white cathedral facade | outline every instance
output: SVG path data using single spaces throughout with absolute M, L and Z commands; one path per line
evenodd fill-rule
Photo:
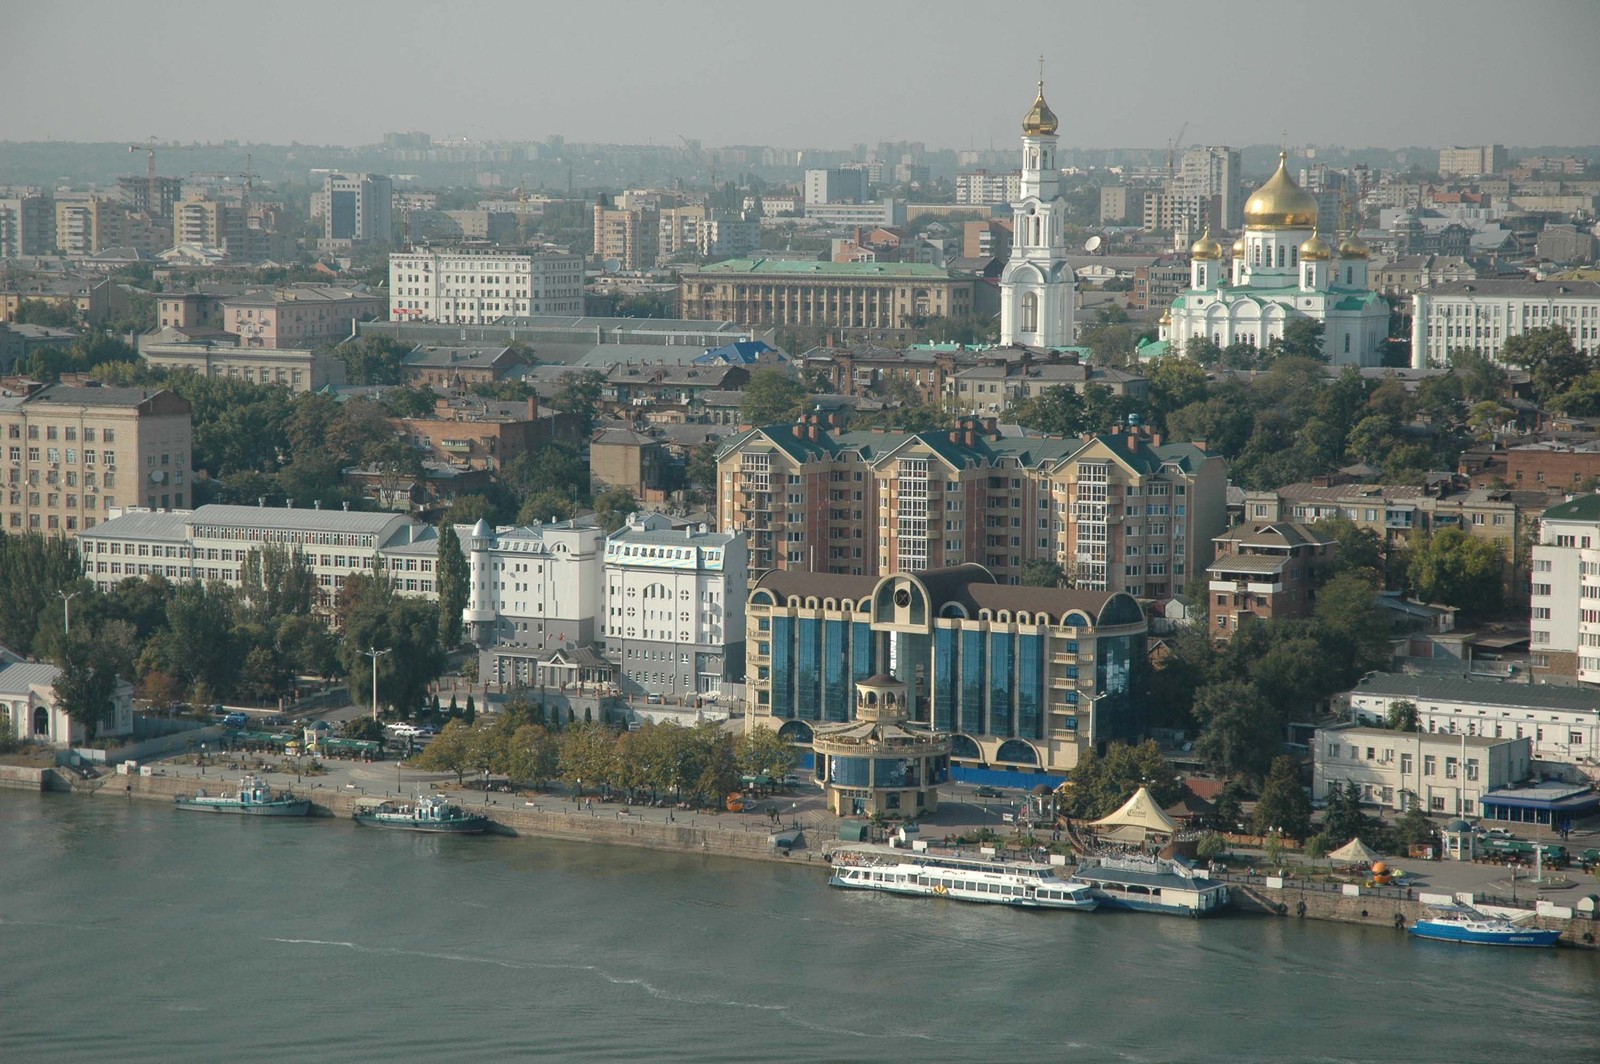
M 1308 319 L 1323 323 L 1323 354 L 1331 365 L 1381 366 L 1390 327 L 1387 301 L 1368 288 L 1368 247 L 1352 233 L 1335 249 L 1319 235 L 1317 201 L 1298 186 L 1286 171 L 1286 156 L 1281 153 L 1278 171 L 1248 199 L 1244 209 L 1245 233 L 1233 244 L 1231 265 L 1224 267 L 1222 245 L 1207 233 L 1191 247 L 1191 284 L 1175 299 L 1161 322 L 1160 337 L 1172 353 L 1182 354 L 1189 338 L 1207 337 L 1223 347 L 1242 342 L 1263 349 L 1293 321 Z
M 1066 347 L 1074 344 L 1075 276 L 1068 262 L 1065 230 L 1067 207 L 1060 190 L 1060 173 L 1056 161 L 1058 120 L 1044 100 L 1042 77 L 1036 100 L 1023 120 L 1021 187 L 1021 199 L 1012 205 L 1014 231 L 1010 256 L 1000 278 L 1001 316 L 1000 343 L 1050 348 Z

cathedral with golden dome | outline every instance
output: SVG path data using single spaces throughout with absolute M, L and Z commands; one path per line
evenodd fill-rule
M 1353 233 L 1335 247 L 1320 233 L 1317 201 L 1287 174 L 1286 153 L 1280 153 L 1277 171 L 1245 202 L 1244 231 L 1234 243 L 1226 260 L 1222 244 L 1207 231 L 1191 248 L 1191 285 L 1174 299 L 1159 328 L 1165 349 L 1181 354 L 1190 338 L 1205 336 L 1224 348 L 1237 343 L 1264 348 L 1294 321 L 1307 319 L 1322 322 L 1324 355 L 1332 365 L 1380 366 L 1388 336 L 1389 312 L 1386 302 L 1368 287 L 1368 248 Z
M 1060 189 L 1060 172 L 1056 160 L 1058 119 L 1045 100 L 1042 68 L 1036 98 L 1022 121 L 1021 199 L 1012 205 L 1014 230 L 1010 256 L 1000 277 L 1001 343 L 1051 348 L 1065 347 L 1074 344 L 1075 275 L 1069 262 L 1066 235 L 1067 206 Z

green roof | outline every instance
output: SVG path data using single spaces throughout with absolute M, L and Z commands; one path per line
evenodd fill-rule
M 1544 519 L 1592 522 L 1600 520 L 1600 494 L 1591 494 L 1551 507 L 1543 512 Z
M 702 274 L 814 275 L 869 279 L 875 277 L 900 278 L 955 279 L 955 275 L 942 267 L 923 263 L 848 262 L 844 263 L 809 260 L 776 260 L 760 258 L 756 259 L 733 259 L 702 266 L 695 273 Z

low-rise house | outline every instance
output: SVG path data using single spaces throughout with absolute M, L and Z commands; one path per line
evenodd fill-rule
M 1217 559 L 1208 567 L 1209 629 L 1215 638 L 1230 638 L 1245 619 L 1289 619 L 1310 616 L 1321 570 L 1337 552 L 1336 541 L 1292 520 L 1265 523 L 1255 522 L 1240 525 L 1213 539 Z
M 23 661 L 0 647 L 0 732 L 20 741 L 32 741 L 63 747 L 83 742 L 86 738 L 84 727 L 71 719 L 60 706 L 54 688 L 62 670 L 53 664 Z M 112 700 L 112 707 L 107 721 L 96 730 L 96 738 L 129 735 L 133 732 L 133 692 L 129 684 L 119 679 Z
M 403 357 L 400 373 L 406 383 L 413 386 L 423 385 L 458 391 L 464 390 L 472 385 L 495 383 L 503 380 L 526 361 L 522 354 L 509 346 L 491 345 L 449 345 L 419 344 Z

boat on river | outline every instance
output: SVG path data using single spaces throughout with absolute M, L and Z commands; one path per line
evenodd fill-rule
M 1070 878 L 1092 888 L 1094 896 L 1106 907 L 1197 917 L 1217 912 L 1229 904 L 1230 894 L 1226 884 L 1214 882 L 1184 862 L 1177 860 L 1129 854 L 1089 857 Z
M 918 851 L 909 852 L 891 847 L 869 844 L 840 846 L 833 851 L 830 885 L 844 889 L 858 889 L 1028 908 L 1093 910 L 1098 903 L 1090 888 L 1061 876 L 1058 867 L 1042 863 L 959 856 Z
M 489 824 L 488 818 L 482 815 L 470 813 L 451 803 L 442 795 L 418 796 L 414 802 L 402 803 L 384 799 L 367 799 L 359 803 L 353 817 L 356 823 L 368 826 L 434 833 L 480 834 L 486 831 Z
M 1408 930 L 1411 935 L 1421 938 L 1478 945 L 1532 948 L 1546 948 L 1558 945 L 1560 931 L 1525 927 L 1513 920 L 1488 914 L 1468 905 L 1434 905 L 1428 907 L 1426 915 L 1416 921 Z
M 204 789 L 197 790 L 193 796 L 177 796 L 173 803 L 180 809 L 227 814 L 262 816 L 304 817 L 310 812 L 311 802 L 307 799 L 296 798 L 289 792 L 274 793 L 268 783 L 254 774 L 247 774 L 242 778 L 238 792 L 208 795 Z

